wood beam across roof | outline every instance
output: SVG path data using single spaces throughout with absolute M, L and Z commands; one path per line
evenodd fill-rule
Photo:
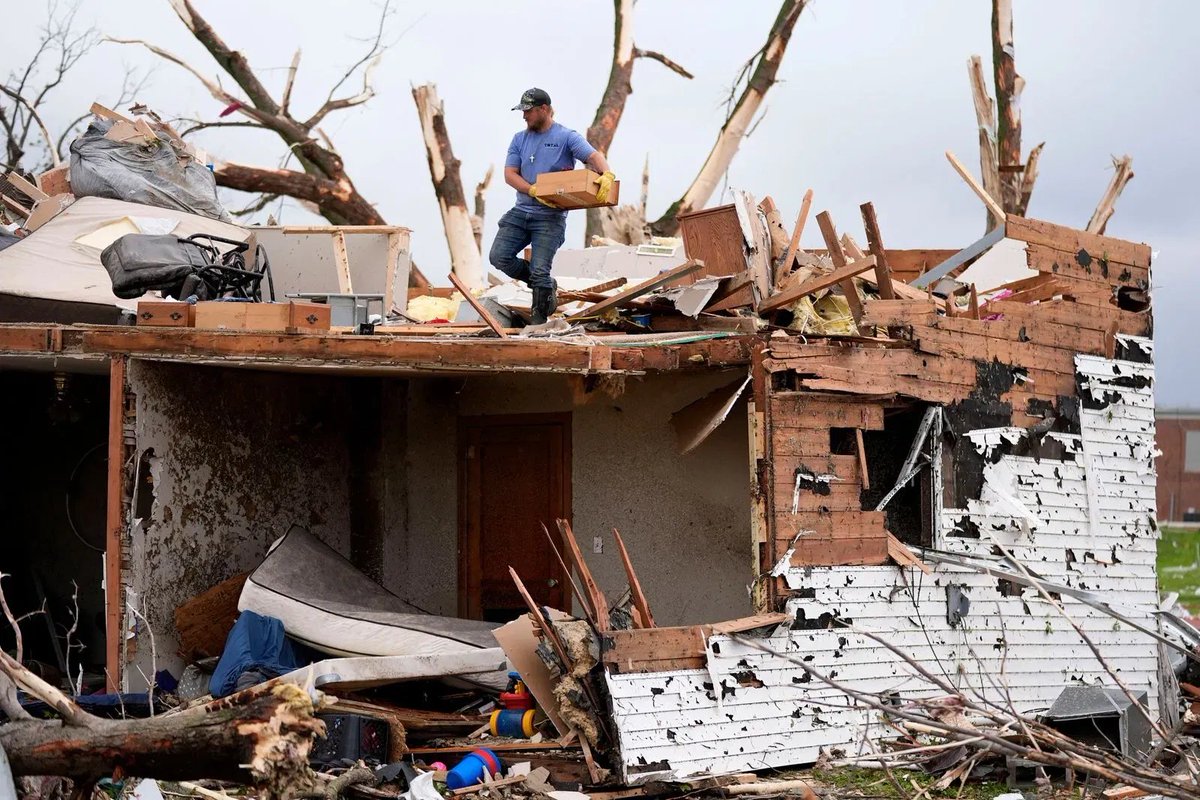
M 121 355 L 154 360 L 183 361 L 254 368 L 319 370 L 325 368 L 412 373 L 471 373 L 512 371 L 571 373 L 692 371 L 749 365 L 752 335 L 712 335 L 697 341 L 631 343 L 627 338 L 613 347 L 604 343 L 584 345 L 544 339 L 481 339 L 473 337 L 304 334 L 102 325 L 0 325 L 0 355 L 38 355 L 107 357 Z

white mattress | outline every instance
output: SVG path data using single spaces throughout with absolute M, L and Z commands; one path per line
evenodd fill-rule
M 288 635 L 320 651 L 339 656 L 394 656 L 450 653 L 496 648 L 492 623 L 431 615 L 420 611 L 372 581 L 339 554 L 302 528 L 294 527 L 271 546 L 263 563 L 248 577 L 237 607 L 280 619 Z

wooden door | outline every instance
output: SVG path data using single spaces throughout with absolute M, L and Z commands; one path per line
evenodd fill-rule
M 544 523 L 562 552 L 555 519 L 570 518 L 571 414 L 542 414 L 532 415 L 466 417 L 459 421 L 459 614 L 464 617 L 506 622 L 528 611 L 507 570 L 514 566 L 536 603 L 566 610 L 570 597 L 565 590 L 566 577 L 541 528 Z

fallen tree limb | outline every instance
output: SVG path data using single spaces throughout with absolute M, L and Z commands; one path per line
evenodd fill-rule
M 131 720 L 106 720 L 93 718 L 83 725 L 65 725 L 57 721 L 15 722 L 0 727 L 0 747 L 7 753 L 14 775 L 59 775 L 86 782 L 120 771 L 125 774 L 168 780 L 211 778 L 259 786 L 271 797 L 293 796 L 311 786 L 308 755 L 315 737 L 324 734 L 324 723 L 314 717 L 313 703 L 301 688 L 283 683 L 271 692 L 248 703 L 201 716 L 173 715 Z

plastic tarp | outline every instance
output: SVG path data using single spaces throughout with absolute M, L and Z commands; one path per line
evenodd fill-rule
M 239 609 L 279 618 L 290 637 L 322 652 L 342 656 L 397 656 L 463 653 L 495 648 L 494 623 L 426 614 L 372 581 L 337 552 L 297 525 L 272 545 L 264 562 L 250 575 L 239 599 Z
M 306 663 L 285 635 L 284 626 L 279 620 L 257 614 L 251 611 L 242 611 L 228 636 L 222 655 L 210 680 L 209 689 L 213 697 L 224 697 L 236 691 L 238 678 L 247 671 L 254 670 L 269 678 L 292 672 Z
M 227 222 L 231 219 L 218 200 L 214 175 L 207 167 L 188 155 L 180 158 L 168 140 L 156 139 L 147 144 L 111 140 L 105 137 L 114 123 L 110 120 L 97 119 L 71 144 L 70 175 L 72 193 L 79 197 L 94 196 L 189 212 Z
M 183 238 L 200 232 L 244 242 L 251 235 L 248 229 L 184 212 L 95 197 L 85 197 L 78 200 L 33 233 L 0 251 L 0 293 L 42 299 L 133 308 L 137 301 L 119 299 L 113 293 L 110 279 L 100 260 L 101 251 L 125 233 L 172 234 Z

